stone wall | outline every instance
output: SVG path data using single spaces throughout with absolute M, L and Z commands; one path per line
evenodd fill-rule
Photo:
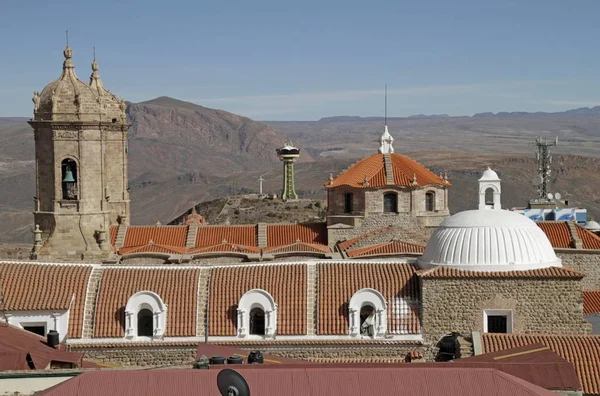
M 197 346 L 181 347 L 129 347 L 125 346 L 121 348 L 85 349 L 79 349 L 74 346 L 70 349 L 74 352 L 84 352 L 84 359 L 99 363 L 128 367 L 129 366 L 136 366 L 141 367 L 158 366 L 192 365 L 195 360 L 197 350 Z
M 351 345 L 305 345 L 287 345 L 283 346 L 269 345 L 264 346 L 248 345 L 240 345 L 236 347 L 249 352 L 257 349 L 265 353 L 292 359 L 298 359 L 310 361 L 333 362 L 338 362 L 362 360 L 378 362 L 395 362 L 402 361 L 411 350 L 421 352 L 427 361 L 433 361 L 435 357 L 433 349 L 428 346 L 419 345 L 391 344 L 362 344 L 358 343 Z M 169 366 L 192 365 L 195 360 L 197 347 L 142 347 L 137 348 L 124 346 L 123 348 L 97 349 L 82 349 L 72 348 L 72 351 L 83 352 L 85 359 L 98 363 L 128 367 L 146 367 Z
M 365 212 L 365 189 L 354 188 L 346 186 L 343 186 L 328 190 L 328 214 L 334 215 L 355 214 L 361 214 Z M 344 211 L 345 207 L 345 195 L 348 193 L 353 194 L 352 203 L 352 213 L 347 213 Z
M 582 284 L 583 290 L 600 290 L 600 251 L 596 250 L 568 249 L 557 249 L 556 252 L 558 256 L 562 259 L 562 264 L 572 268 L 579 272 L 585 274 Z
M 533 279 L 501 278 L 496 276 L 488 279 L 472 278 L 451 279 L 429 278 L 422 278 L 422 332 L 425 340 L 434 343 L 444 335 L 452 331 L 456 331 L 462 334 L 468 334 L 474 331 L 483 332 L 483 312 L 487 309 L 508 309 L 513 311 L 513 333 L 574 334 L 586 334 L 590 332 L 590 325 L 583 320 L 581 281 L 574 279 Z

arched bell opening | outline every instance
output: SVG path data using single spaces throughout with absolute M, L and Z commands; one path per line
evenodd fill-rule
M 78 173 L 77 164 L 72 158 L 67 158 L 62 161 L 61 166 L 61 174 L 62 196 L 62 200 L 78 200 Z

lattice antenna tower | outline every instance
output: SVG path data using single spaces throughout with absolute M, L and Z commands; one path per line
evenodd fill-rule
M 549 141 L 540 137 L 536 137 L 535 142 L 537 149 L 535 156 L 536 162 L 538 166 L 538 176 L 534 177 L 534 183 L 538 188 L 539 197 L 542 199 L 547 199 L 549 191 L 548 190 L 550 182 L 550 179 L 552 159 L 549 148 L 558 144 L 558 137 L 556 137 L 554 141 Z

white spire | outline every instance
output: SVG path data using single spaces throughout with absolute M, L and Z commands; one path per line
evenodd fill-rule
M 380 144 L 379 153 L 384 154 L 390 154 L 394 152 L 392 144 L 394 140 L 392 136 L 389 133 L 387 123 L 387 83 L 385 86 L 385 112 L 384 131 L 383 135 L 380 137 L 379 142 Z
M 380 137 L 379 142 L 380 144 L 379 153 L 384 154 L 389 154 L 394 153 L 394 150 L 392 144 L 394 140 L 392 136 L 389 134 L 387 125 L 385 125 L 383 135 Z

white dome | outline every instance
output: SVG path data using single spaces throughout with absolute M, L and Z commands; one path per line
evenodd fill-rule
M 500 181 L 498 174 L 489 167 L 483 172 L 483 173 L 482 177 L 478 180 L 481 181 Z
M 543 231 L 528 217 L 514 212 L 503 210 L 469 210 L 457 214 L 450 217 L 437 228 L 429 240 L 423 255 L 418 260 L 419 265 L 424 268 L 440 265 L 463 269 L 468 269 L 482 271 L 500 271 L 521 270 L 561 266 L 561 261 L 556 255 L 550 242 Z
M 596 232 L 600 231 L 600 224 L 597 222 L 593 220 L 589 220 L 584 226 L 584 228 L 590 231 L 595 232 Z

